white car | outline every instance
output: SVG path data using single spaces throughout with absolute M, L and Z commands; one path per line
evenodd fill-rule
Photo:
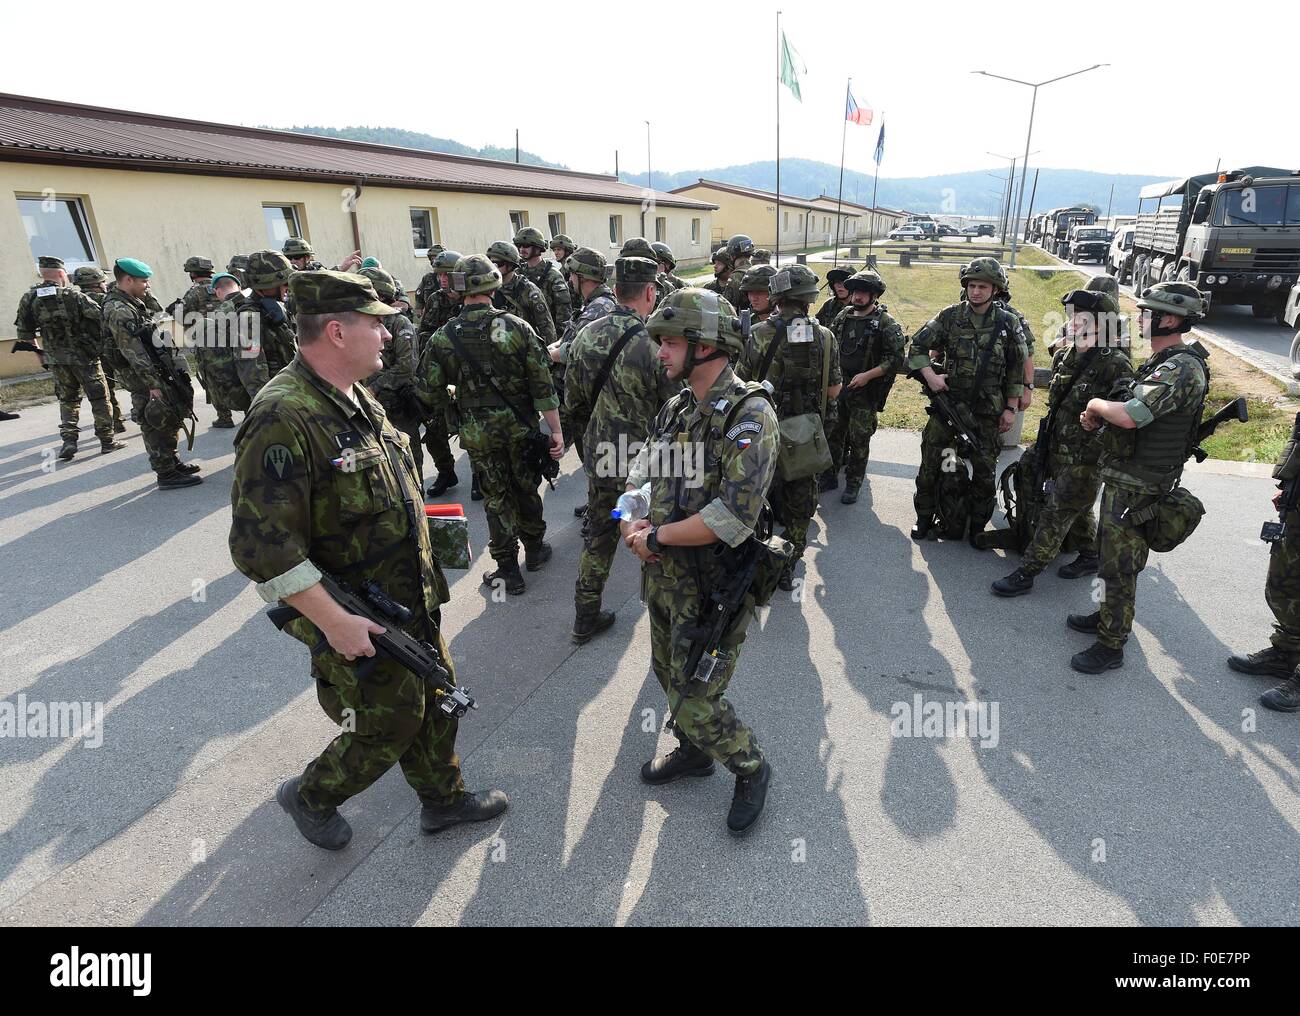
M 926 232 L 919 227 L 914 225 L 904 225 L 889 232 L 887 239 L 892 240 L 915 239 L 924 239 L 926 236 Z
M 1125 282 L 1131 270 L 1133 244 L 1135 233 L 1135 226 L 1130 225 L 1119 228 L 1112 239 L 1107 257 L 1106 266 L 1108 273 L 1116 277 L 1121 284 Z

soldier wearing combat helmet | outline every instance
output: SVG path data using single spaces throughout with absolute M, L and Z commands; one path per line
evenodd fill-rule
M 741 286 L 744 275 L 752 265 L 752 258 L 755 248 L 751 238 L 743 234 L 736 234 L 729 239 L 726 246 L 733 260 L 733 270 L 723 294 L 738 312 L 748 309 L 747 297 Z
M 114 343 L 105 333 L 101 343 L 101 365 L 105 377 L 109 407 L 112 413 L 114 433 L 122 433 L 126 429 L 122 412 L 117 397 L 117 371 L 126 366 Z M 107 277 L 103 270 L 95 265 L 83 265 L 75 270 L 72 277 L 73 284 L 98 304 L 102 311 L 107 295 Z
M 522 259 L 518 272 L 540 289 L 552 318 L 553 330 L 556 335 L 562 334 L 573 316 L 573 303 L 567 280 L 561 266 L 562 262 L 545 258 L 547 243 L 540 231 L 532 227 L 524 227 L 516 232 L 513 241 Z
M 735 259 L 724 244 L 714 252 L 711 259 L 715 278 L 701 287 L 722 296 L 735 269 Z
M 833 295 L 817 310 L 817 319 L 819 324 L 830 327 L 836 318 L 848 307 L 849 301 L 845 282 L 856 273 L 852 265 L 846 265 L 833 268 L 826 275 L 826 285 Z
M 751 315 L 751 327 L 768 319 L 773 308 L 773 303 L 769 287 L 776 270 L 769 265 L 757 265 L 746 270 L 740 284 L 740 289 L 744 293 Z
M 546 348 L 556 341 L 555 324 L 547 301 L 541 290 L 519 270 L 523 256 L 512 242 L 496 241 L 489 246 L 486 253 L 487 259 L 497 269 L 501 280 L 492 297 L 493 306 L 508 311 L 529 324 Z
M 685 288 L 686 282 L 675 274 L 677 263 L 671 249 L 668 244 L 661 242 L 656 242 L 651 244 L 663 279 L 672 290 Z

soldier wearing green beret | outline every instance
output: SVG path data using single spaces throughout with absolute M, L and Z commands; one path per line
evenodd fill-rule
M 433 686 L 385 657 L 367 677 L 358 676 L 355 660 L 376 655 L 370 636 L 381 629 L 340 606 L 320 582 L 325 573 L 355 586 L 370 579 L 412 614 L 402 631 L 435 647 L 454 681 L 455 672 L 441 628 L 440 608 L 449 598 L 448 587 L 432 551 L 411 452 L 378 403 L 359 382 L 379 368 L 386 331 L 382 323 L 395 309 L 381 302 L 368 279 L 344 273 L 315 271 L 296 273 L 291 284 L 298 311 L 299 351 L 290 364 L 260 390 L 237 433 L 229 546 L 233 562 L 268 603 L 284 602 L 303 615 L 285 629 L 313 648 L 309 663 L 322 710 L 343 729 L 301 775 L 282 782 L 275 796 L 305 838 L 324 849 L 342 849 L 351 839 L 351 828 L 337 809 L 397 764 L 422 803 L 421 829 L 429 834 L 462 822 L 490 820 L 507 808 L 503 792 L 466 792 L 455 748 L 458 721 L 438 707 Z
M 43 255 L 37 260 L 42 281 L 24 293 L 19 302 L 15 323 L 19 342 L 37 350 L 52 376 L 60 408 L 60 435 L 63 441 L 58 458 L 70 461 L 76 454 L 79 436 L 78 422 L 83 392 L 91 406 L 96 434 L 101 444 L 101 453 L 108 453 L 125 447 L 114 438 L 114 423 L 107 397 L 107 384 L 101 367 L 102 317 L 99 305 L 70 283 L 62 259 Z M 39 333 L 41 346 L 35 344 Z
M 199 256 L 192 256 L 185 261 L 183 269 L 190 277 L 192 285 L 176 303 L 180 307 L 177 316 L 188 339 L 187 345 L 193 350 L 199 379 L 209 404 L 213 405 L 218 417 L 212 427 L 220 429 L 231 429 L 235 427 L 230 407 L 221 396 L 220 388 L 208 381 L 208 365 L 211 358 L 209 339 L 213 332 L 211 325 L 212 315 L 223 302 L 216 297 L 211 285 L 215 269 L 212 260 Z
M 574 643 L 583 644 L 614 623 L 614 613 L 601 610 L 602 595 L 619 541 L 618 523 L 610 515 L 625 487 L 628 449 L 644 440 L 663 404 L 681 390 L 680 382 L 670 380 L 658 362 L 658 345 L 645 328 L 645 320 L 655 307 L 657 263 L 645 258 L 621 258 L 616 261 L 615 306 L 612 312 L 583 327 L 573 339 L 565 379 L 565 426 L 583 434 L 582 447 L 588 490 L 575 599 Z

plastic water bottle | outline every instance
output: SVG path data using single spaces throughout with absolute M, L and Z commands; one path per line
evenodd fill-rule
M 626 492 L 620 496 L 615 508 L 611 512 L 611 518 L 622 521 L 635 521 L 647 518 L 649 513 L 651 490 L 650 483 L 646 482 L 639 490 Z

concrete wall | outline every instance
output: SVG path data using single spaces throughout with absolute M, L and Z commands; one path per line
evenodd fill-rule
M 154 269 L 153 292 L 164 303 L 180 296 L 190 285 L 180 266 L 193 253 L 211 258 L 220 270 L 234 253 L 245 253 L 269 247 L 263 204 L 298 205 L 303 233 L 326 264 L 335 264 L 355 248 L 344 189 L 335 184 L 0 162 L 0 377 L 37 370 L 36 358 L 30 354 L 9 355 L 14 312 L 21 294 L 39 278 L 15 198 L 46 195 L 83 200 L 99 264 L 108 271 L 115 257 L 136 257 Z M 367 186 L 356 202 L 364 254 L 373 255 L 407 287 L 414 287 L 429 268 L 427 259 L 414 251 L 410 225 L 410 208 L 435 208 L 438 236 L 442 245 L 467 253 L 484 251 L 493 240 L 511 239 L 510 210 L 527 212 L 528 223 L 549 237 L 548 213 L 563 214 L 563 231 L 581 245 L 591 246 L 612 258 L 618 249 L 609 242 L 609 215 L 622 215 L 623 239 L 641 234 L 642 205 L 483 194 L 470 194 Z M 706 260 L 713 225 L 710 210 L 655 207 L 646 209 L 645 233 L 653 242 L 656 217 L 666 219 L 666 241 L 683 264 Z M 692 219 L 699 219 L 699 241 L 692 244 Z
M 719 205 L 719 209 L 713 213 L 714 241 L 738 234 L 748 234 L 758 246 L 771 248 L 776 244 L 776 197 L 760 198 L 738 194 L 704 184 L 692 186 L 681 195 Z M 788 204 L 782 199 L 780 245 L 783 250 L 800 249 L 807 245 L 811 247 L 826 246 L 833 242 L 836 234 L 836 213 L 834 209 L 808 208 Z M 843 213 L 843 223 L 839 235 L 845 240 L 866 236 L 870 226 L 856 213 Z

